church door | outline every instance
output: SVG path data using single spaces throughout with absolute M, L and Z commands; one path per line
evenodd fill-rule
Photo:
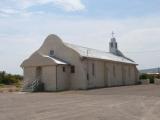
M 91 89 L 96 87 L 96 84 L 95 79 L 96 81 L 95 74 L 95 66 L 94 62 L 89 62 L 88 67 L 88 88 Z
M 42 67 L 37 67 L 36 70 L 36 80 L 41 81 L 42 75 Z

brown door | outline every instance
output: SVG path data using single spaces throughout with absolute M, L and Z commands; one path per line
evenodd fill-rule
M 36 80 L 41 81 L 42 75 L 42 67 L 37 67 L 36 70 Z

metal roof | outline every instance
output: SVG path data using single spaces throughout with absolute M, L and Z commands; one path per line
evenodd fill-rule
M 109 52 L 102 51 L 90 48 L 84 47 L 81 46 L 68 43 L 65 43 L 65 45 L 71 48 L 76 51 L 83 57 L 94 58 L 104 60 L 119 62 L 131 64 L 136 64 L 135 62 L 130 59 L 129 58 L 115 55 Z
M 48 58 L 54 61 L 54 63 L 61 65 L 63 65 L 70 64 L 64 61 L 54 57 L 53 55 L 53 57 L 45 55 L 41 55 L 45 58 Z

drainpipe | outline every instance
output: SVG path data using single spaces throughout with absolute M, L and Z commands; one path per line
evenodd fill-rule
M 89 89 L 89 65 L 88 54 L 89 52 L 87 48 L 87 89 Z
M 58 79 L 57 74 L 57 68 L 58 66 L 56 64 L 56 90 L 57 92 L 58 88 L 57 86 L 58 84 L 57 77 Z

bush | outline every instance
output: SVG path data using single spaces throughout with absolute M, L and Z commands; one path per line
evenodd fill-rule
M 21 83 L 19 82 L 24 78 L 22 76 L 18 75 L 14 75 L 8 74 L 4 71 L 2 72 L 0 72 L 0 84 L 9 85 L 13 85 Z
M 140 74 L 140 79 L 148 79 L 148 75 L 146 74 L 142 74 L 141 76 Z
M 154 77 L 155 79 L 154 75 L 148 75 L 148 77 L 150 81 L 150 83 L 154 83 Z
M 155 76 L 153 75 L 146 74 L 142 74 L 141 76 L 140 74 L 140 79 L 143 80 L 149 79 L 150 81 L 150 83 L 154 83 L 154 80 Z
M 23 77 L 20 75 L 13 75 L 14 78 L 21 81 L 22 79 L 23 81 Z
M 160 74 L 159 74 L 155 76 L 157 79 L 160 79 Z

